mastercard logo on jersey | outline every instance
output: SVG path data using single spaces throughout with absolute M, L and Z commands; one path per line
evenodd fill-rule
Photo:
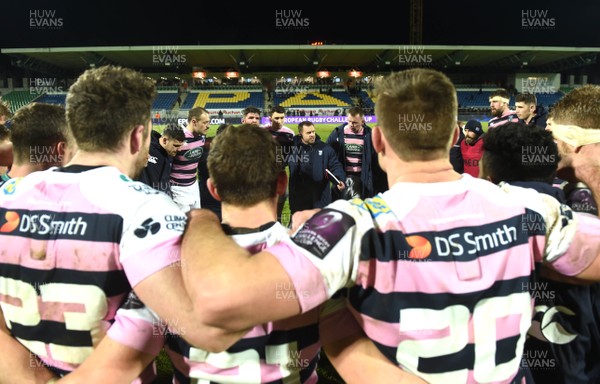
M 17 212 L 11 211 L 6 211 L 5 215 L 4 216 L 5 222 L 0 228 L 0 232 L 5 233 L 13 232 L 19 225 L 20 221 L 20 217 Z

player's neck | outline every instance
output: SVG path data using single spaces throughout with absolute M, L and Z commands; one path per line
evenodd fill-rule
M 277 220 L 277 199 L 272 200 L 266 200 L 249 207 L 240 207 L 225 203 L 222 203 L 222 222 L 232 227 L 257 228 L 267 223 L 272 222 Z
M 67 165 L 68 166 L 72 165 L 95 166 L 112 166 L 116 168 L 121 172 L 126 175 L 133 178 L 134 166 L 132 163 L 135 161 L 132 157 L 126 157 L 118 152 L 90 152 L 79 149 Z
M 415 161 L 407 162 L 401 161 L 394 166 L 388 168 L 388 182 L 390 186 L 400 182 L 430 183 L 454 181 L 460 179 L 461 175 L 454 171 L 452 166 L 447 159 L 437 159 L 439 160 L 421 161 Z
M 49 168 L 48 166 L 44 167 L 40 162 L 38 165 L 26 164 L 13 164 L 13 165 L 7 175 L 12 178 L 22 177 L 26 176 L 31 173 L 39 171 L 43 171 L 45 169 Z

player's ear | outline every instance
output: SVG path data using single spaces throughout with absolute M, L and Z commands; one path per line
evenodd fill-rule
M 208 178 L 206 182 L 208 190 L 210 194 L 214 199 L 218 201 L 222 201 L 218 193 L 217 187 L 216 186 L 212 180 L 212 178 Z
M 139 153 L 142 149 L 145 143 L 145 138 L 144 133 L 145 135 L 146 126 L 142 125 L 138 125 L 132 130 L 130 135 L 129 140 L 130 151 L 132 155 Z
M 458 141 L 460 137 L 460 129 L 461 129 L 459 125 L 457 124 L 455 128 L 454 134 L 453 136 L 452 143 L 451 147 L 455 145 Z
M 56 145 L 57 152 L 60 157 L 63 157 L 65 154 L 67 149 L 67 145 L 66 142 L 62 141 L 59 141 Z
M 373 148 L 377 154 L 384 150 L 383 135 L 380 127 L 379 126 L 375 126 L 372 130 L 372 135 L 371 133 L 372 139 Z
M 60 160 L 60 164 L 57 165 L 65 164 L 65 157 L 67 154 L 67 143 L 64 141 L 59 141 L 56 145 L 55 147 L 57 155 Z
M 285 195 L 286 189 L 287 189 L 288 179 L 287 175 L 284 170 L 278 174 L 277 182 L 276 191 L 277 196 L 281 196 Z

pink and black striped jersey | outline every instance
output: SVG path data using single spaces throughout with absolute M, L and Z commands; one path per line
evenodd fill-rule
M 348 174 L 360 174 L 362 169 L 362 161 L 364 149 L 364 128 L 361 127 L 360 131 L 356 133 L 351 129 L 349 125 L 344 126 L 344 134 L 345 172 Z
M 174 383 L 186 384 L 199 382 L 232 383 L 317 383 L 316 369 L 321 344 L 343 338 L 359 331 L 359 327 L 346 306 L 346 298 L 339 294 L 324 304 L 299 316 L 256 326 L 226 351 L 219 353 L 211 353 L 192 346 L 179 336 L 168 332 L 164 323 L 150 310 L 134 299 L 130 299 L 127 305 L 118 310 L 119 320 L 108 330 L 108 335 L 114 340 L 150 354 L 157 354 L 157 341 L 166 336 L 165 347 L 174 367 Z M 290 242 L 287 230 L 279 223 L 270 223 L 268 227 L 264 226 L 256 231 L 241 233 L 227 226 L 225 228 L 238 244 L 255 253 L 280 241 Z M 289 287 L 281 287 L 282 300 L 290 298 L 285 296 Z
M 283 145 L 287 143 L 291 143 L 295 134 L 293 130 L 286 126 L 280 126 L 279 129 L 275 130 L 272 129 L 273 127 L 269 125 L 263 126 L 263 128 L 267 129 L 271 134 L 274 139 L 279 143 Z
M 113 321 L 116 313 L 133 287 L 148 276 L 180 259 L 179 243 L 186 218 L 168 196 L 141 183 L 133 181 L 113 167 L 93 167 L 71 166 L 65 168 L 33 173 L 24 178 L 14 179 L 0 188 L 0 303 L 8 327 L 13 336 L 47 365 L 60 373 L 72 371 L 87 358 L 102 338 Z
M 586 244 L 581 239 L 600 236 L 599 220 L 577 226 L 582 219 L 550 197 L 531 190 L 505 185 L 500 187 L 464 174 L 460 180 L 442 183 L 397 183 L 390 190 L 371 199 L 335 202 L 311 218 L 293 237 L 295 246 L 283 242 L 267 249 L 277 257 L 296 287 L 308 290 L 309 294 L 298 298 L 303 311 L 309 310 L 342 287 L 350 287 L 349 299 L 353 312 L 367 335 L 390 361 L 432 383 L 509 383 L 519 371 L 526 333 L 530 326 L 533 309 L 532 291 L 535 265 L 545 260 L 564 274 L 575 275 L 584 270 L 598 254 L 598 241 Z
M 193 133 L 183 127 L 183 129 L 185 136 L 185 142 L 178 150 L 173 160 L 170 179 L 171 181 L 171 185 L 180 186 L 188 186 L 193 184 L 197 179 L 198 162 L 199 162 L 204 150 L 205 140 L 205 136 L 194 136 Z
M 508 109 L 504 111 L 504 113 L 499 117 L 495 117 L 489 120 L 488 125 L 488 129 L 495 128 L 503 125 L 509 123 L 517 123 L 519 120 L 516 114 L 516 112 Z

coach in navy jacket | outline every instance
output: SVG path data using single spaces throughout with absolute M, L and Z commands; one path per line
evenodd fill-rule
M 295 136 L 293 149 L 288 157 L 290 175 L 289 200 L 291 213 L 302 210 L 316 208 L 322 208 L 332 202 L 331 191 L 329 187 L 329 183 L 338 184 L 335 180 L 327 174 L 326 169 L 330 171 L 336 178 L 343 182 L 347 179 L 344 170 L 333 149 L 319 138 L 314 132 L 314 128 L 310 122 L 303 122 L 305 131 L 311 130 L 313 137 L 304 143 L 301 135 Z M 312 144 L 310 140 L 314 140 Z
M 178 148 L 184 143 L 185 137 L 182 129 L 175 125 L 169 125 L 162 134 L 156 131 L 151 131 L 151 140 L 147 164 L 140 175 L 138 180 L 158 190 L 166 193 L 171 197 L 170 180 L 169 182 L 173 157 L 176 153 Z

